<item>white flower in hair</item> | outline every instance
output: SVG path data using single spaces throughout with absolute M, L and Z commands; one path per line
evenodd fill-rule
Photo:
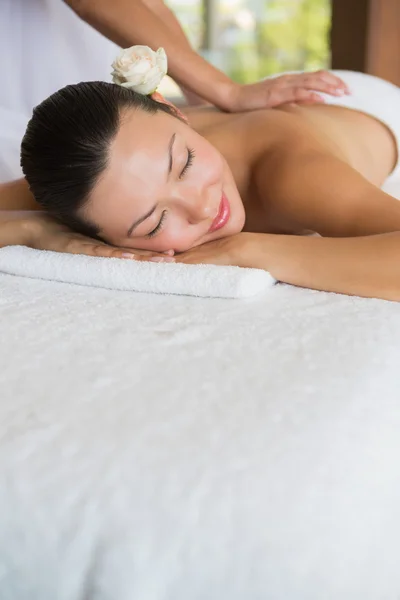
M 112 64 L 113 72 L 111 73 L 114 83 L 133 90 L 141 94 L 148 95 L 154 93 L 167 71 L 167 57 L 163 48 L 160 48 L 155 52 L 150 48 L 146 46 L 136 45 L 121 51 Z

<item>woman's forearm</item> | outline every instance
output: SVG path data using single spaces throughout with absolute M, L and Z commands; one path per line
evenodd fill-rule
M 124 48 L 137 44 L 143 44 L 154 48 L 163 47 L 168 57 L 169 68 L 168 72 L 181 86 L 194 92 L 201 97 L 222 108 L 229 109 L 234 91 L 238 87 L 222 72 L 210 64 L 198 54 L 192 50 L 181 28 L 177 36 L 176 31 L 179 22 L 174 23 L 175 34 L 171 35 L 170 29 L 171 19 L 166 23 L 159 13 L 148 6 L 148 0 L 115 0 L 111 2 L 107 0 L 66 0 L 73 10 L 84 20 L 108 38 Z
M 35 200 L 29 189 L 25 178 L 0 184 L 0 211 L 11 210 L 43 210 Z
M 31 216 L 40 214 L 40 213 L 29 211 L 0 211 L 0 248 L 13 245 L 30 245 L 33 231 Z
M 400 232 L 353 238 L 305 237 L 301 236 L 264 234 L 247 234 L 243 256 L 244 266 L 266 269 L 278 280 L 294 285 L 323 291 L 400 301 Z

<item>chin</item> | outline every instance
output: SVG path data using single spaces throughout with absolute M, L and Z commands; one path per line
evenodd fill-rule
M 236 235 L 242 231 L 244 227 L 245 223 L 245 215 L 243 210 L 243 214 L 237 215 L 231 215 L 231 219 L 225 226 L 218 230 L 213 233 L 213 239 L 217 239 L 226 237 Z

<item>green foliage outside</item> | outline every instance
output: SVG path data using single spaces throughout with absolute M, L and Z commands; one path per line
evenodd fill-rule
M 289 70 L 311 70 L 329 67 L 330 59 L 329 48 L 330 0 L 264 0 L 265 5 L 264 18 L 256 22 L 254 39 L 253 43 L 243 42 L 226 49 L 227 57 L 227 65 L 226 70 L 230 77 L 239 82 L 251 82 L 265 76 Z
M 214 0 L 218 18 L 218 34 L 219 44 L 217 65 L 228 73 L 231 78 L 239 82 L 251 82 L 265 76 L 288 70 L 311 70 L 328 67 L 330 62 L 329 49 L 330 5 L 331 0 Z M 166 0 L 179 19 L 192 44 L 198 49 L 201 44 L 203 27 L 202 16 L 202 0 Z M 242 9 L 253 15 L 254 26 L 247 29 L 233 23 Z M 208 58 L 213 62 L 212 52 Z

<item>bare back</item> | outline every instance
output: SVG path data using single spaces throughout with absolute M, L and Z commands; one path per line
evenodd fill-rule
M 234 115 L 219 112 L 212 108 L 188 111 L 188 116 L 193 127 L 213 144 L 225 157 L 232 171 L 246 209 L 246 231 L 266 232 L 306 233 L 299 221 L 288 219 L 288 212 L 280 209 L 279 202 L 275 199 L 280 197 L 280 179 L 295 176 L 296 165 L 306 156 L 317 154 L 328 158 L 327 172 L 329 173 L 329 158 L 346 166 L 378 189 L 394 168 L 397 158 L 397 147 L 395 139 L 388 127 L 376 119 L 361 112 L 338 106 L 322 105 L 288 106 Z M 321 196 L 324 191 L 324 181 L 318 180 L 318 170 L 304 183 L 310 188 L 319 186 Z M 281 166 L 281 157 L 292 157 L 292 167 L 290 171 Z M 327 178 L 326 187 L 331 186 Z

